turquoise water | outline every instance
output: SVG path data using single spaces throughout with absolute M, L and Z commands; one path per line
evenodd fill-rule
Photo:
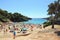
M 31 18 L 33 19 L 26 22 L 23 23 L 34 24 L 42 24 L 47 21 L 46 19 L 38 18 Z

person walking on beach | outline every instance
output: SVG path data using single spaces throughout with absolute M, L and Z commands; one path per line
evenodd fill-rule
M 13 38 L 14 40 L 16 36 L 16 32 L 14 30 L 13 34 Z
M 15 27 L 16 26 L 13 26 L 13 38 L 14 40 L 16 36 Z

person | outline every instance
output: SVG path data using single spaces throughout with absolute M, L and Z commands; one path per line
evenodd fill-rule
M 27 28 L 25 26 L 20 30 L 25 34 L 27 30 Z
M 6 29 L 6 32 L 8 32 L 8 29 Z
M 13 34 L 13 38 L 14 40 L 16 36 L 16 32 L 14 30 Z
M 31 24 L 31 31 L 33 31 L 33 27 L 34 28 Z

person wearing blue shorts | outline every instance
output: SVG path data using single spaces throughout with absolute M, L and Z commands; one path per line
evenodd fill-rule
M 16 36 L 16 32 L 14 30 L 13 34 L 13 38 L 14 40 Z

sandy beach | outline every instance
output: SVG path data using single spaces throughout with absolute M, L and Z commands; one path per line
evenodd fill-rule
M 30 29 L 28 30 L 28 34 L 24 34 L 24 35 L 21 33 L 17 33 L 17 30 L 16 33 L 16 37 L 17 38 L 13 39 L 13 33 L 10 33 L 9 31 L 5 33 L 2 31 L 0 33 L 0 40 L 60 40 L 60 35 L 59 36 L 58 33 L 59 30 L 59 35 L 60 33 L 60 25 L 55 25 L 55 29 L 51 29 L 51 26 L 44 28 L 46 29 L 42 28 L 38 28 L 35 26 L 33 30 L 34 31 L 30 31 Z

